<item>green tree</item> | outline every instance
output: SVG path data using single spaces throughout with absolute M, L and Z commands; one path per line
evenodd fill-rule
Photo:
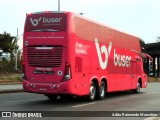
M 160 42 L 160 36 L 157 36 L 156 39 L 157 42 Z
M 5 32 L 2 34 L 0 34 L 0 49 L 3 50 L 4 53 L 10 53 L 11 57 L 11 62 L 13 62 L 14 52 L 17 47 L 16 44 L 16 37 L 10 35 L 9 33 Z

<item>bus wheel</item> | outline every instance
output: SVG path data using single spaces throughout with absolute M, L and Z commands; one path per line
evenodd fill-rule
M 140 91 L 140 82 L 137 83 L 137 88 L 132 92 L 136 93 L 139 93 Z
M 106 86 L 104 82 L 105 81 L 102 81 L 99 88 L 98 99 L 100 99 L 100 100 L 105 98 L 106 92 Z
M 52 101 L 53 99 L 53 101 L 57 99 L 58 97 L 58 95 L 46 94 L 44 95 L 47 96 L 49 99 L 50 100 Z
M 73 96 L 71 95 L 60 95 L 60 98 L 63 100 L 72 100 L 73 98 Z
M 94 82 L 92 82 L 90 86 L 90 92 L 88 96 L 89 101 L 93 101 L 95 99 L 96 95 L 96 86 Z

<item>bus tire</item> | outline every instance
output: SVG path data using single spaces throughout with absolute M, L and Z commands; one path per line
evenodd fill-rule
M 137 87 L 135 90 L 132 91 L 135 93 L 140 93 L 140 82 L 138 80 Z
M 46 94 L 44 95 L 46 96 L 50 99 L 48 100 L 55 101 L 58 97 L 58 95 Z
M 73 98 L 73 96 L 71 95 L 60 95 L 60 98 L 63 100 L 72 100 Z
M 88 96 L 88 100 L 91 101 L 95 100 L 96 96 L 96 86 L 94 82 L 91 82 L 89 95 Z
M 103 99 L 105 98 L 106 92 L 106 85 L 104 81 L 102 81 L 99 88 L 98 93 L 98 99 L 102 100 Z

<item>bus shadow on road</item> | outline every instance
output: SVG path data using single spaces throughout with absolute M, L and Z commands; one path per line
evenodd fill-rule
M 57 97 L 59 98 L 55 100 L 51 100 L 46 98 L 46 100 L 44 100 L 45 103 L 50 104 L 71 104 L 82 103 L 95 102 L 93 101 L 89 101 L 85 98 L 87 97 L 81 96 L 82 97 L 74 96 L 72 97 L 65 97 L 67 98 L 63 97 L 64 98 Z M 118 98 L 131 96 L 136 95 L 140 95 L 145 93 L 146 92 L 134 93 L 131 91 L 120 91 L 122 92 L 117 92 L 107 93 L 105 98 L 103 100 L 112 99 Z M 96 99 L 95 101 L 102 101 L 97 99 Z
M 32 101 L 28 102 L 27 105 L 29 104 L 30 106 L 34 105 L 35 106 L 44 106 L 48 107 L 47 106 L 52 108 L 53 106 L 55 107 L 66 106 L 78 104 L 84 104 L 93 102 L 97 101 L 95 102 L 101 101 L 101 100 L 89 101 L 85 99 L 87 98 L 83 97 L 79 97 L 75 96 L 73 97 L 68 97 L 64 98 L 66 97 L 62 98 L 58 97 L 59 98 L 55 100 L 51 100 L 46 97 L 46 100 L 45 98 L 40 100 Z M 107 93 L 105 98 L 102 100 L 104 101 L 115 99 L 127 97 L 133 96 L 137 95 L 135 96 L 139 96 L 145 93 L 146 92 L 134 93 L 130 91 L 126 91 L 124 92 L 119 92 Z
M 133 91 L 121 91 L 119 92 L 115 92 L 107 93 L 106 97 L 107 99 L 110 98 L 122 97 L 126 96 L 139 95 L 145 93 L 145 92 L 134 93 Z

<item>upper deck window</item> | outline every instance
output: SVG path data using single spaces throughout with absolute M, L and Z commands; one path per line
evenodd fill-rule
M 43 13 L 39 14 L 33 14 L 27 15 L 26 23 L 25 27 L 25 31 L 28 32 L 53 32 L 66 31 L 67 21 L 67 15 L 64 13 Z

